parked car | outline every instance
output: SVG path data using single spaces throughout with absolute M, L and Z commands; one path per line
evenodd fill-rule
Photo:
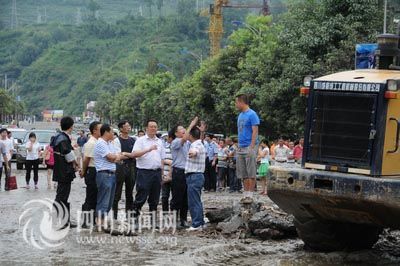
M 35 133 L 40 146 L 40 150 L 43 151 L 45 148 L 50 142 L 51 137 L 56 135 L 56 131 L 54 130 L 30 130 L 26 134 L 22 143 L 17 146 L 16 161 L 17 165 L 17 169 L 21 170 L 22 169 L 24 168 L 24 165 L 26 161 L 26 143 L 27 143 L 29 139 L 29 135 L 31 132 Z M 42 163 L 42 158 L 40 158 L 40 163 Z
M 8 131 L 12 133 L 12 137 L 14 140 L 14 148 L 13 155 L 11 160 L 12 162 L 16 162 L 16 158 L 17 146 L 22 143 L 27 133 L 27 131 L 26 129 L 18 128 L 7 128 Z

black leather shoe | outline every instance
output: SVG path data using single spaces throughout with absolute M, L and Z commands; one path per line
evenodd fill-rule
M 76 228 L 77 226 L 77 224 L 72 222 L 69 222 L 69 227 L 72 228 Z

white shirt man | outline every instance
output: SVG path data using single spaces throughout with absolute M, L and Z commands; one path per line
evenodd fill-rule
M 133 208 L 135 212 L 134 217 L 140 215 L 140 210 L 147 200 L 149 206 L 149 212 L 156 211 L 160 199 L 160 195 L 162 176 L 162 170 L 164 166 L 164 161 L 166 157 L 165 147 L 161 139 L 157 138 L 156 134 L 158 129 L 157 121 L 153 120 L 147 121 L 146 135 L 136 140 L 131 154 L 122 153 L 124 156 L 136 158 L 137 173 L 136 180 L 136 185 L 137 191 Z
M 133 152 L 149 149 L 156 144 L 157 148 L 146 153 L 140 157 L 136 158 L 136 165 L 138 169 L 151 170 L 157 170 L 162 168 L 162 161 L 166 158 L 166 154 L 165 147 L 161 139 L 157 138 L 158 137 L 150 138 L 147 134 L 136 141 L 132 151 Z
M 4 129 L 1 129 L 4 131 L 1 133 L 1 137 L 0 142 L 2 142 L 6 151 L 6 155 L 9 162 L 10 162 L 14 148 L 14 146 L 13 139 L 8 138 L 7 133 L 8 132 Z
M 284 145 L 280 146 L 279 144 L 278 146 L 274 148 L 276 149 L 274 150 L 275 154 L 275 160 L 278 162 L 282 162 L 280 163 L 287 162 L 288 158 L 289 151 L 290 151 L 288 147 Z

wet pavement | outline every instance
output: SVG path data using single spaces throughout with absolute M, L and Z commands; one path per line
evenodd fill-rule
M 396 233 L 391 233 L 384 237 L 373 250 L 348 253 L 343 252 L 323 253 L 308 251 L 304 249 L 302 241 L 298 239 L 291 239 L 276 241 L 262 241 L 250 238 L 240 239 L 237 234 L 227 235 L 221 235 L 212 225 L 203 232 L 189 233 L 185 231 L 155 233 L 144 231 L 136 237 L 118 237 L 96 232 L 91 233 L 87 230 L 79 232 L 73 228 L 63 240 L 62 246 L 41 250 L 33 247 L 24 241 L 22 228 L 19 224 L 19 218 L 25 209 L 23 205 L 30 200 L 48 198 L 52 200 L 55 196 L 55 189 L 47 190 L 46 170 L 39 170 L 39 190 L 24 188 L 24 171 L 12 170 L 17 176 L 19 189 L 12 191 L 4 191 L 4 181 L 2 179 L 0 197 L 0 265 L 79 265 L 102 265 L 106 264 L 135 265 L 272 265 L 400 265 L 400 235 Z M 204 205 L 206 209 L 218 208 L 231 206 L 240 200 L 241 195 L 237 193 L 223 193 L 209 193 L 203 194 Z M 77 178 L 73 183 L 70 199 L 73 217 L 80 208 L 85 196 L 85 186 L 82 179 Z M 40 219 L 30 221 L 32 230 L 39 230 Z M 270 205 L 274 204 L 266 196 L 258 196 L 258 200 Z M 120 209 L 124 204 L 123 199 L 120 203 Z

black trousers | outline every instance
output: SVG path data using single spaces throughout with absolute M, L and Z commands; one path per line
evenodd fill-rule
M 172 191 L 172 182 L 162 183 L 161 201 L 162 203 L 162 208 L 163 212 L 167 212 L 171 210 L 172 210 L 172 200 L 171 203 L 169 199 Z
M 223 167 L 218 167 L 218 184 L 218 188 L 226 187 L 228 183 L 227 182 L 228 169 Z M 222 185 L 223 183 L 223 187 Z
M 96 169 L 93 167 L 89 167 L 86 174 L 85 178 L 86 190 L 86 196 L 85 201 L 82 206 L 82 211 L 87 211 L 96 210 L 97 196 L 96 172 Z
M 161 184 L 161 169 L 157 170 L 153 170 L 137 169 L 136 190 L 137 191 L 133 207 L 137 215 L 139 214 L 141 209 L 146 202 L 147 201 L 149 205 L 149 211 L 151 212 L 157 210 L 157 206 L 160 198 Z
M 125 182 L 125 197 L 126 201 L 125 204 L 125 208 L 126 214 L 133 210 L 133 191 L 135 184 L 136 178 L 135 167 L 135 163 L 125 163 L 121 164 L 117 164 L 116 175 L 116 188 L 114 200 L 112 209 L 113 209 L 114 220 L 118 218 L 118 202 L 120 201 L 122 193 L 123 185 Z
M 175 168 L 174 166 L 172 174 L 172 204 L 171 209 L 177 211 L 181 222 L 187 222 L 188 204 L 187 187 L 186 180 L 186 176 L 184 170 L 184 169 Z
M 71 189 L 71 182 L 58 182 L 57 187 L 55 202 L 56 201 L 60 203 L 65 203 L 63 204 L 67 205 Z
M 204 185 L 204 189 L 207 191 L 214 190 L 215 192 L 216 188 L 216 165 L 214 166 L 212 166 L 212 160 L 211 162 L 207 156 L 206 160 L 205 179 Z
M 26 183 L 29 184 L 31 177 L 31 172 L 33 168 L 34 176 L 34 180 L 35 186 L 38 182 L 38 171 L 39 161 L 38 159 L 36 160 L 26 160 L 25 167 L 26 165 Z
M 71 189 L 71 182 L 59 182 L 58 181 L 55 201 L 61 205 L 60 208 L 64 209 L 65 207 L 65 211 L 64 215 L 67 215 L 68 219 L 65 223 L 69 223 L 70 219 L 70 205 L 68 201 Z M 59 213 L 60 209 L 56 207 L 55 206 L 55 210 L 57 213 L 57 217 L 61 217 Z
M 229 183 L 230 191 L 240 191 L 242 189 L 241 180 L 237 179 L 236 170 L 235 168 L 228 168 Z

